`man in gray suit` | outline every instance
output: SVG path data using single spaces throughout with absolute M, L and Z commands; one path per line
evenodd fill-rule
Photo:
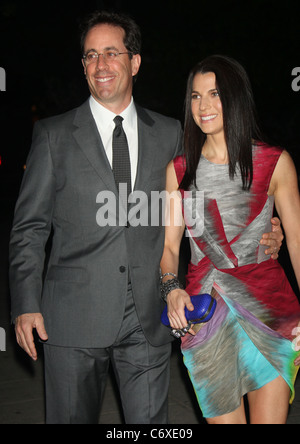
M 118 191 L 113 173 L 112 140 L 116 115 L 123 117 L 123 126 L 130 150 L 132 189 L 142 191 L 147 198 L 141 211 L 151 213 L 151 190 L 163 191 L 165 186 L 165 170 L 168 162 L 180 152 L 182 135 L 180 122 L 141 108 L 132 101 L 133 77 L 137 75 L 140 65 L 140 34 L 137 25 L 127 17 L 102 13 L 92 15 L 82 33 L 83 65 L 91 96 L 82 106 L 65 114 L 38 122 L 34 128 L 33 142 L 16 209 L 10 248 L 11 261 L 10 276 L 12 303 L 12 320 L 16 319 L 17 340 L 35 361 L 37 357 L 31 331 L 35 327 L 41 339 L 47 341 L 45 347 L 47 423 L 97 423 L 110 360 L 113 366 L 119 386 L 126 423 L 167 423 L 167 401 L 171 336 L 166 328 L 161 325 L 160 316 L 163 309 L 159 288 L 159 265 L 163 247 L 164 232 L 161 226 L 132 226 L 130 217 L 127 224 L 115 223 L 99 226 L 100 195 L 108 190 L 118 197 Z M 51 252 L 44 284 L 42 280 L 46 242 L 53 228 Z
M 181 126 L 179 122 L 139 107 L 132 99 L 133 78 L 137 75 L 140 65 L 140 34 L 137 25 L 126 16 L 96 12 L 87 22 L 82 34 L 83 64 L 91 96 L 82 106 L 63 115 L 38 122 L 35 126 L 32 145 L 16 209 L 10 245 L 10 281 L 12 300 L 12 318 L 15 322 L 18 343 L 36 361 L 37 355 L 33 337 L 34 328 L 44 343 L 47 423 L 97 423 L 103 393 L 110 361 L 113 367 L 119 387 L 126 423 L 167 423 L 167 398 L 169 382 L 170 334 L 160 323 L 160 316 L 163 309 L 159 288 L 159 265 L 164 243 L 164 231 L 161 224 L 137 224 L 131 200 L 125 213 L 116 182 L 113 145 L 116 116 L 120 116 L 129 146 L 130 168 L 128 173 L 132 190 L 141 192 L 148 199 L 142 199 L 139 212 L 149 215 L 151 211 L 151 191 L 164 191 L 166 166 L 181 150 Z M 109 223 L 105 224 L 99 214 L 107 196 L 115 196 L 116 206 L 109 204 Z M 53 231 L 51 251 L 44 281 L 45 245 Z

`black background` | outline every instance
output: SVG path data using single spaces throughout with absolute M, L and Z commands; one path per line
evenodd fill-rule
M 0 325 L 6 327 L 9 339 L 15 346 L 14 354 L 1 354 L 1 358 L 12 359 L 11 372 L 14 376 L 16 365 L 30 367 L 24 355 L 15 343 L 13 329 L 9 330 L 9 295 L 7 278 L 8 242 L 13 210 L 31 141 L 32 129 L 35 120 L 64 112 L 81 104 L 89 95 L 81 63 L 78 26 L 83 15 L 97 9 L 107 9 L 129 13 L 141 27 L 143 38 L 142 65 L 134 93 L 136 101 L 143 106 L 182 120 L 186 82 L 189 71 L 198 61 L 211 54 L 224 54 L 235 58 L 244 65 L 250 77 L 263 130 L 274 143 L 281 145 L 291 153 L 300 173 L 300 93 L 292 90 L 292 69 L 300 66 L 300 1 L 242 0 L 161 0 L 143 1 L 139 0 L 57 1 L 28 1 L 0 0 L 0 66 L 6 70 L 6 92 L 0 92 L 0 154 L 2 162 L 0 166 Z M 295 290 L 299 294 L 285 245 L 280 252 L 280 260 Z M 10 411 L 14 412 L 12 422 L 28 405 L 22 401 L 22 407 L 17 403 Z M 2 361 L 1 380 L 5 377 L 5 369 L 10 367 Z M 182 258 L 188 257 L 188 249 L 182 249 Z M 14 402 L 14 395 L 10 393 L 10 403 Z M 11 392 L 10 377 L 8 387 Z
M 183 106 L 187 76 L 191 68 L 204 57 L 216 53 L 232 56 L 242 63 L 249 74 L 253 87 L 259 115 L 263 128 L 270 139 L 288 149 L 299 166 L 300 126 L 300 93 L 292 90 L 292 69 L 300 65 L 299 49 L 300 37 L 300 1 L 275 2 L 267 0 L 239 1 L 231 0 L 223 1 L 165 0 L 146 2 L 130 0 L 85 1 L 81 2 L 65 1 L 26 1 L 0 0 L 0 66 L 6 70 L 6 92 L 0 92 L 1 132 L 0 154 L 2 158 L 1 169 L 16 173 L 25 161 L 30 145 L 33 120 L 57 114 L 81 104 L 89 95 L 81 64 L 78 25 L 82 17 L 95 9 L 107 9 L 129 13 L 141 26 L 143 38 L 142 65 L 134 93 L 136 99 L 141 105 L 183 120 Z
M 278 2 L 267 0 L 237 1 L 156 0 L 145 2 L 133 0 L 63 1 L 28 1 L 0 0 L 0 66 L 6 70 L 6 92 L 0 92 L 0 154 L 2 161 L 0 168 L 1 219 L 11 215 L 31 142 L 32 127 L 35 120 L 64 112 L 81 104 L 89 94 L 81 63 L 81 56 L 79 44 L 79 23 L 86 14 L 98 9 L 104 9 L 129 13 L 141 27 L 143 39 L 142 65 L 134 91 L 135 100 L 141 105 L 170 116 L 183 120 L 184 99 L 187 77 L 190 70 L 198 61 L 211 54 L 223 54 L 236 58 L 246 69 L 251 79 L 258 111 L 263 130 L 271 141 L 286 148 L 292 154 L 299 174 L 300 168 L 300 93 L 292 90 L 292 70 L 300 65 L 299 45 L 300 41 L 300 2 L 293 0 Z M 285 248 L 281 252 L 281 260 L 297 292 L 297 287 Z

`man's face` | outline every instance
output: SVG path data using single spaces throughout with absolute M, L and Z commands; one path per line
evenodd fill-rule
M 121 54 L 112 60 L 105 59 L 102 55 L 93 63 L 86 63 L 83 59 L 83 64 L 87 80 L 91 94 L 99 103 L 117 114 L 121 113 L 130 103 L 132 94 L 132 77 L 138 73 L 141 61 L 140 55 L 133 55 L 131 60 L 129 54 Z M 91 29 L 88 33 L 85 42 L 84 51 L 86 55 L 91 50 L 100 54 L 109 50 L 120 53 L 127 53 L 128 51 L 124 44 L 124 40 L 125 32 L 122 28 L 106 24 L 101 24 Z

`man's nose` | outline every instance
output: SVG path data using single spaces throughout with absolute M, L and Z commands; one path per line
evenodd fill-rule
M 98 54 L 98 58 L 97 63 L 96 65 L 97 69 L 101 70 L 106 69 L 108 65 L 106 61 L 106 59 L 104 55 L 105 54 Z

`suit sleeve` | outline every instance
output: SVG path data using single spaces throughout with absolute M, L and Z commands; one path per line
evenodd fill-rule
M 13 322 L 20 314 L 41 312 L 41 300 L 44 264 L 45 260 L 45 247 L 51 231 L 52 220 L 55 198 L 55 180 L 50 150 L 49 136 L 40 121 L 34 127 L 32 146 L 29 154 L 18 200 L 16 206 L 9 248 L 10 262 L 9 276 L 10 280 L 11 304 L 11 316 Z
M 183 153 L 183 133 L 182 129 L 181 124 L 178 120 L 177 123 L 177 133 L 178 137 L 177 138 L 177 142 L 173 156 L 173 159 L 177 157 L 177 156 L 181 156 Z

